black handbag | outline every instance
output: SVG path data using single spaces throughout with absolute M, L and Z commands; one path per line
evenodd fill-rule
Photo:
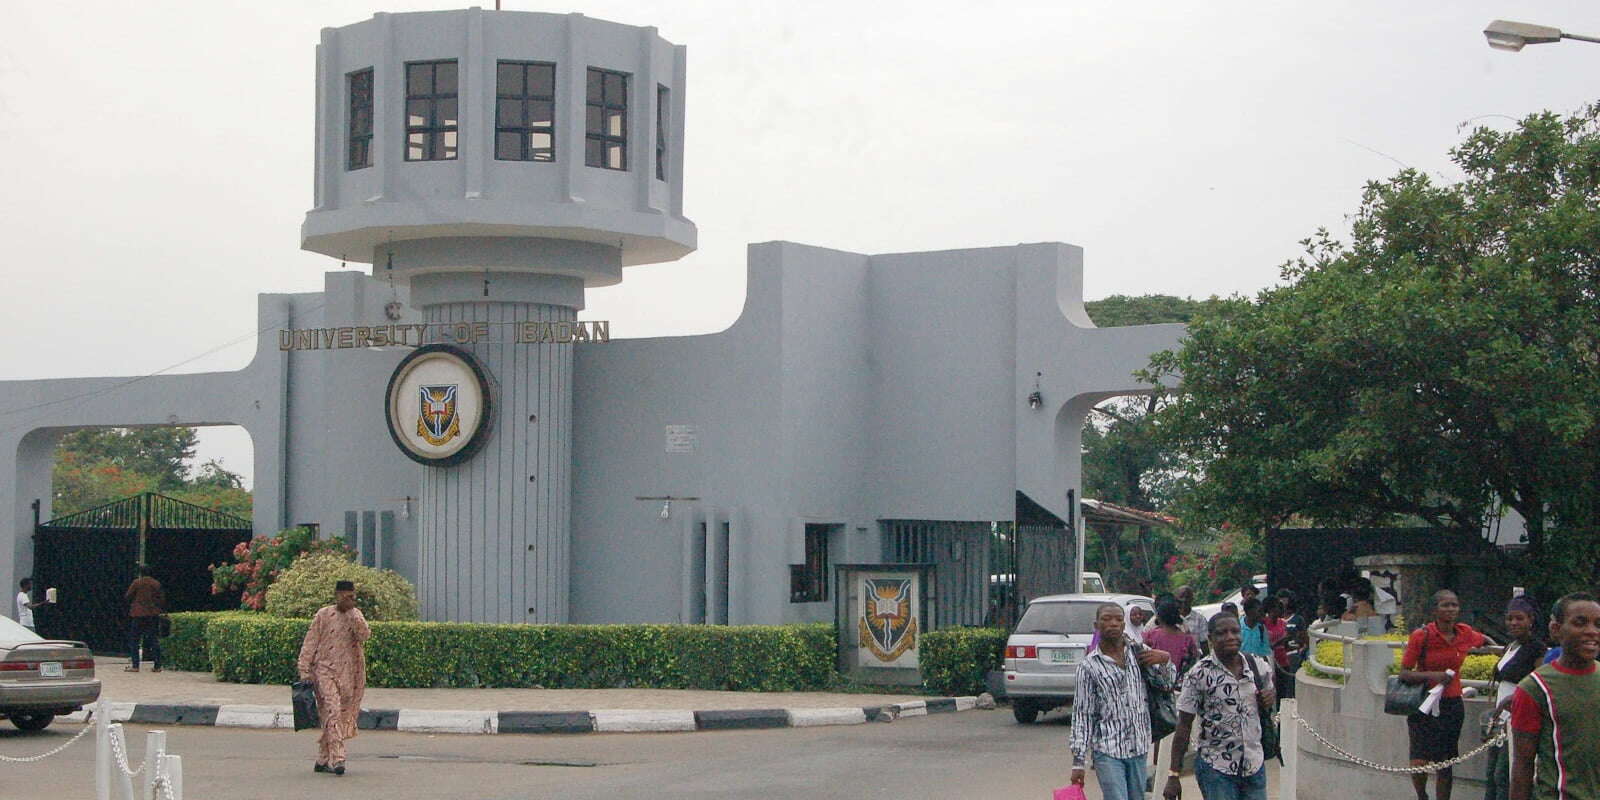
M 1261 725 L 1260 743 L 1266 760 L 1276 759 L 1284 766 L 1279 728 L 1272 714 L 1261 708 L 1258 701 L 1257 707 Z M 1242 653 L 1243 658 L 1252 675 L 1252 679 L 1257 688 L 1258 692 L 1266 688 L 1259 672 L 1255 665 L 1253 656 Z
M 1389 676 L 1386 683 L 1384 703 L 1384 712 L 1391 715 L 1406 716 L 1417 712 L 1426 697 L 1428 689 L 1425 683 L 1412 684 L 1401 681 L 1398 676 Z M 1424 633 L 1418 660 L 1417 667 L 1422 667 L 1425 660 L 1427 640 L 1427 635 Z
M 1153 740 L 1159 740 L 1173 733 L 1178 725 L 1174 682 L 1159 670 L 1159 665 L 1140 666 L 1141 675 L 1146 687 L 1146 699 Z M 1131 656 L 1136 659 L 1145 648 L 1136 646 L 1130 648 Z
M 293 714 L 293 728 L 297 731 L 310 728 L 320 728 L 320 722 L 317 708 L 315 683 L 311 681 L 298 681 L 292 684 L 291 690 Z

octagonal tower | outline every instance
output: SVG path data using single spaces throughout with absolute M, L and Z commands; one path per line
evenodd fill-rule
M 661 39 L 655 30 L 569 15 L 475 9 L 376 15 L 370 20 L 323 31 L 317 54 L 315 204 L 302 225 L 302 248 L 341 259 L 371 263 L 373 276 L 409 286 L 411 303 L 437 331 L 467 331 L 467 337 L 430 338 L 468 350 L 486 374 L 493 402 L 486 440 L 473 457 L 448 466 L 425 466 L 419 503 L 419 594 L 426 619 L 504 622 L 563 622 L 568 619 L 571 485 L 572 343 L 516 341 L 524 323 L 571 323 L 583 306 L 585 287 L 617 284 L 625 266 L 676 260 L 695 249 L 696 228 L 682 213 L 685 49 Z

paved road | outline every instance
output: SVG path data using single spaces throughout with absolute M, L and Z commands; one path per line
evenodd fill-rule
M 664 734 L 507 735 L 484 736 L 365 732 L 351 743 L 350 773 L 343 777 L 315 774 L 309 769 L 315 746 L 312 732 L 168 727 L 169 751 L 182 755 L 188 800 L 294 798 L 381 800 L 472 798 L 481 800 L 661 798 L 758 798 L 762 800 L 833 798 L 1045 798 L 1067 778 L 1066 717 L 1058 711 L 1032 726 L 1018 726 L 1005 708 L 852 726 L 761 731 Z M 39 763 L 0 765 L 0 797 L 92 797 L 93 733 L 59 755 Z M 59 723 L 42 734 L 23 735 L 0 723 L 0 755 L 14 757 L 39 754 L 67 740 L 80 726 Z M 127 727 L 135 757 L 143 751 L 144 725 Z M 1189 781 L 1184 797 L 1198 800 L 1199 794 Z

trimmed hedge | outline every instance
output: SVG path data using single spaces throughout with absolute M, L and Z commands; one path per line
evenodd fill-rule
M 923 634 L 919 659 L 925 685 L 934 692 L 946 696 L 974 695 L 987 691 L 986 675 L 988 671 L 1001 668 L 1003 661 L 1004 646 L 1009 633 L 1006 629 L 986 628 L 952 628 Z
M 372 622 L 373 635 L 366 648 L 369 687 L 432 687 L 657 688 L 766 691 L 806 691 L 830 687 L 834 674 L 833 631 L 828 624 L 773 626 L 607 625 L 505 625 L 462 623 Z M 248 615 L 214 616 L 205 629 L 212 672 L 223 681 L 284 684 L 294 681 L 296 657 L 310 621 Z
M 210 657 L 207 646 L 206 627 L 213 619 L 228 615 L 249 615 L 255 613 L 231 610 L 218 612 L 176 612 L 169 615 L 171 622 L 171 635 L 161 640 L 164 668 L 185 671 L 211 671 Z
M 1467 656 L 1460 672 L 1460 677 L 1466 680 L 1491 681 L 1499 657 L 1491 654 L 1474 654 Z M 1332 667 L 1344 667 L 1343 650 L 1341 642 L 1324 640 L 1316 643 L 1316 657 L 1319 662 Z M 1404 649 L 1394 649 L 1393 654 L 1394 658 L 1388 669 L 1389 674 L 1399 674 Z M 1342 676 L 1331 675 L 1315 669 L 1308 660 L 1305 664 L 1306 672 L 1312 676 L 1342 681 Z M 1379 637 L 1364 637 L 1366 638 L 1393 641 L 1404 641 L 1408 638 L 1406 634 L 1392 633 Z

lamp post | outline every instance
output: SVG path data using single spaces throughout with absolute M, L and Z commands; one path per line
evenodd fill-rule
M 1557 42 L 1563 39 L 1568 39 L 1596 43 L 1600 43 L 1600 38 L 1568 33 L 1554 27 L 1502 20 L 1495 20 L 1486 27 L 1483 32 L 1490 47 L 1514 52 L 1519 51 L 1526 45 Z

